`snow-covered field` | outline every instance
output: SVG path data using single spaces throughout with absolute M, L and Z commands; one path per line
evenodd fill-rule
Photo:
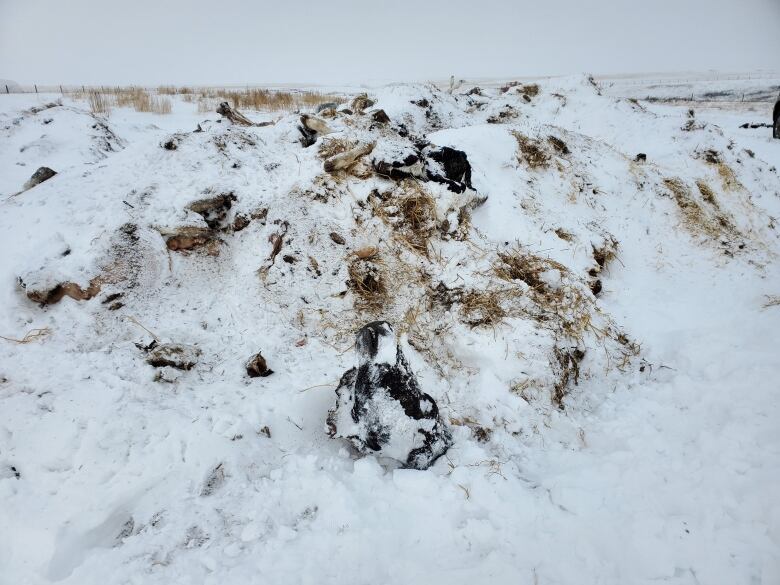
M 175 98 L 172 115 L 159 115 L 115 107 L 108 118 L 91 116 L 86 103 L 44 95 L 0 95 L 0 535 L 0 584 L 212 583 L 347 584 L 446 583 L 773 585 L 780 582 L 780 267 L 780 145 L 768 128 L 740 129 L 743 122 L 769 122 L 772 102 L 695 108 L 632 101 L 601 92 L 583 76 L 542 81 L 537 96 L 529 88 L 441 91 L 426 85 L 391 85 L 368 90 L 376 105 L 324 120 L 332 131 L 306 149 L 299 143 L 299 115 L 244 111 L 254 122 L 275 121 L 275 125 L 239 127 Z M 423 391 L 435 398 L 455 443 L 428 471 L 405 469 L 387 459 L 359 456 L 343 441 L 327 437 L 325 421 L 340 376 L 355 363 L 354 331 L 379 317 L 392 323 Z M 474 188 L 459 194 L 434 181 L 391 179 L 376 171 L 430 144 L 466 152 Z M 188 371 L 149 365 L 147 348 L 154 342 L 187 344 L 196 364 Z M 361 143 L 374 149 L 347 171 L 324 172 L 322 156 Z M 260 350 L 273 374 L 249 378 L 244 363 Z M 55 177 L 23 192 L 23 185 L 40 165 L 57 170 Z M 355 283 L 368 270 L 382 283 L 373 297 Z M 193 202 L 224 203 L 199 215 Z

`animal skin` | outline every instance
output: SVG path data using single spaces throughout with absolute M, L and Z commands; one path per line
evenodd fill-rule
M 407 467 L 424 470 L 431 466 L 452 444 L 451 434 L 440 415 L 436 402 L 430 395 L 423 393 L 396 340 L 392 327 L 385 321 L 376 321 L 366 325 L 358 332 L 356 341 L 357 365 L 344 374 L 336 391 L 337 401 L 335 408 L 330 411 L 327 422 L 330 436 L 347 438 L 360 453 L 389 457 L 400 461 Z

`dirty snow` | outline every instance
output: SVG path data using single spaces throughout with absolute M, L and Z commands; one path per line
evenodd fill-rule
M 772 104 L 722 104 L 717 108 L 682 105 L 635 102 L 601 91 L 583 77 L 544 80 L 536 97 L 492 87 L 468 96 L 463 85 L 451 95 L 432 86 L 395 84 L 368 91 L 392 124 L 371 130 L 359 114 L 327 120 L 334 133 L 303 149 L 298 141 L 297 114 L 282 115 L 274 126 L 237 128 L 176 99 L 172 115 L 143 114 L 116 107 L 108 118 L 92 116 L 84 102 L 43 95 L 0 95 L 0 503 L 0 583 L 145 583 L 571 583 L 772 584 L 780 582 L 780 360 L 776 345 L 780 316 L 780 238 L 780 144 L 767 129 L 740 129 L 742 122 L 769 119 Z M 324 431 L 340 375 L 354 364 L 354 331 L 377 317 L 391 321 L 423 391 L 433 396 L 453 431 L 454 445 L 429 471 L 410 470 L 359 455 Z M 427 254 L 407 246 L 389 200 L 380 214 L 372 190 L 390 194 L 398 185 L 378 175 L 325 175 L 317 148 L 332 137 L 377 142 L 373 156 L 404 152 L 412 142 L 396 133 L 400 123 L 414 137 L 467 152 L 475 191 L 488 200 L 472 211 L 464 238 L 433 230 Z M 163 235 L 182 228 L 209 229 L 204 219 L 187 208 L 193 202 L 226 193 L 235 195 L 228 220 L 243 214 L 252 221 L 240 232 L 224 225 L 210 247 L 186 252 L 169 251 Z M 383 306 L 365 307 L 347 282 L 356 249 L 376 246 L 389 293 Z M 39 306 L 25 292 L 71 281 L 84 289 L 96 277 L 103 280 L 97 297 Z M 189 370 L 170 368 L 162 376 L 147 360 L 152 342 L 186 344 L 196 365 Z M 538 280 L 495 277 L 499 257 L 521 252 L 542 262 Z M 465 294 L 493 293 L 506 314 L 492 323 L 468 309 Z M 546 166 L 532 169 L 519 153 L 517 135 L 536 140 L 549 158 Z M 440 184 L 422 183 L 442 214 L 462 201 Z M 243 364 L 260 350 L 274 374 L 249 379 Z M 21 194 L 22 185 L 40 165 L 58 171 L 55 177 Z M 617 256 L 601 269 L 593 254 L 615 240 Z M 548 299 L 563 299 L 563 315 L 543 312 Z M 255 122 L 278 118 L 274 113 L 243 112 Z M 160 147 L 173 133 L 181 133 L 176 151 Z M 558 325 L 577 323 L 577 338 L 567 338 Z M 566 143 L 567 155 L 553 149 L 549 135 Z M 431 300 L 440 281 L 450 300 Z M 273 236 L 283 241 L 279 255 L 272 259 Z M 566 380 L 576 350 L 585 353 Z M 597 276 L 603 288 L 596 296 L 589 288 Z

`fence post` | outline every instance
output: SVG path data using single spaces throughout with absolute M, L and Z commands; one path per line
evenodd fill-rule
M 84 84 L 83 86 L 82 84 L 82 93 L 86 93 L 85 88 Z
M 9 87 L 6 83 L 5 88 L 6 86 L 6 93 L 9 94 L 10 92 Z
M 60 87 L 61 94 L 64 94 L 63 90 L 62 85 L 58 86 Z
M 38 91 L 37 84 L 34 84 L 35 92 L 37 95 Z

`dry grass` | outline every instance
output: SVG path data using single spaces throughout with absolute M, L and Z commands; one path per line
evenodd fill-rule
M 703 200 L 709 204 L 717 208 L 718 204 L 715 195 L 713 191 L 708 184 L 701 180 L 695 182 Z
M 553 135 L 549 135 L 547 139 L 551 145 L 559 155 L 566 155 L 570 154 L 570 150 L 565 142 L 561 139 Z
M 394 237 L 407 245 L 414 250 L 427 256 L 429 251 L 430 240 L 438 230 L 438 222 L 435 201 L 419 182 L 412 179 L 405 179 L 398 184 L 393 191 L 370 198 L 374 214 L 394 229 Z
M 524 309 L 525 314 L 539 323 L 541 327 L 551 330 L 557 335 L 580 342 L 586 330 L 592 327 L 593 313 L 596 309 L 588 288 L 585 284 L 577 281 L 565 266 L 554 260 L 529 253 L 518 247 L 508 252 L 500 252 L 493 266 L 493 273 L 499 278 L 508 282 L 523 281 L 528 287 L 533 306 Z M 555 275 L 553 271 L 558 271 L 560 281 L 552 283 Z
M 593 246 L 593 256 L 598 266 L 600 271 L 606 268 L 613 260 L 617 258 L 617 253 L 619 245 L 617 240 L 611 236 L 599 247 Z
M 530 138 L 517 131 L 512 132 L 518 144 L 519 151 L 518 162 L 524 162 L 532 169 L 548 168 L 550 160 L 550 155 L 544 147 L 542 141 Z
M 721 213 L 717 212 L 717 206 L 715 206 L 715 213 L 708 213 L 693 196 L 687 185 L 677 178 L 667 178 L 663 180 L 663 184 L 672 195 L 683 217 L 683 223 L 691 232 L 702 234 L 714 239 L 719 239 L 727 235 L 735 235 L 735 229 L 727 217 Z M 707 187 L 702 194 L 706 201 L 705 192 L 713 193 Z
M 505 85 L 500 88 L 501 93 L 505 93 L 511 89 L 516 87 L 516 92 L 520 94 L 524 94 L 530 97 L 535 97 L 540 93 L 540 89 L 539 85 L 534 83 L 530 84 L 522 84 L 517 81 L 511 81 Z
M 201 89 L 196 92 L 202 99 L 211 100 L 215 107 L 218 102 L 225 101 L 229 102 L 232 107 L 238 109 L 262 111 L 297 111 L 303 109 L 312 109 L 324 103 L 333 102 L 338 104 L 344 101 L 344 97 L 312 91 L 298 91 L 292 92 L 254 88 L 248 88 L 243 90 L 211 89 Z
M 540 89 L 539 85 L 534 83 L 535 84 L 529 84 L 518 86 L 518 93 L 525 94 L 531 97 L 536 97 L 540 93 Z
M 119 92 L 114 95 L 114 100 L 117 107 L 131 107 L 138 112 L 145 112 L 161 114 L 171 114 L 172 106 L 170 98 L 153 95 L 141 88 L 134 88 L 129 91 L 123 91 Z
M 46 337 L 51 334 L 51 328 L 36 328 L 38 329 L 33 329 L 26 333 L 24 337 L 21 339 L 12 338 L 0 335 L 0 339 L 1 339 L 18 344 L 27 344 Z
M 114 87 L 89 90 L 85 94 L 80 92 L 74 95 L 78 99 L 87 99 L 92 113 L 100 113 L 109 114 L 112 107 L 131 107 L 140 112 L 148 112 L 160 114 L 171 114 L 172 106 L 170 99 L 151 94 L 143 88 L 133 87 Z
M 568 273 L 568 269 L 557 261 L 528 253 L 519 248 L 515 248 L 509 252 L 498 252 L 498 259 L 493 268 L 495 275 L 502 279 L 510 282 L 519 280 L 524 282 L 533 290 L 542 293 L 549 289 L 549 285 L 542 279 L 542 274 L 550 270 L 557 270 L 563 275 Z
M 717 166 L 718 173 L 721 179 L 724 191 L 732 191 L 743 188 L 742 187 L 734 172 L 727 164 L 720 162 Z
M 185 86 L 181 87 L 173 86 L 161 86 L 157 88 L 157 93 L 160 95 L 192 95 L 196 92 L 193 88 Z
M 208 98 L 200 97 L 197 100 L 197 112 L 201 114 L 205 114 L 212 113 L 216 110 L 217 105 L 216 101 L 210 100 Z
M 93 114 L 99 114 L 110 115 L 110 101 L 107 95 L 99 91 L 89 91 L 86 96 L 89 104 L 90 110 Z
M 486 326 L 494 327 L 499 324 L 509 315 L 502 305 L 502 301 L 513 295 L 518 295 L 517 291 L 507 290 L 492 290 L 484 291 L 471 290 L 463 292 L 460 298 L 461 312 L 464 322 L 471 327 Z
M 163 86 L 153 89 L 130 86 L 112 87 L 91 88 L 84 92 L 77 92 L 74 96 L 78 99 L 88 99 L 93 113 L 109 113 L 111 106 L 124 107 L 133 107 L 136 111 L 163 114 L 170 113 L 172 105 L 170 98 L 165 96 L 179 96 L 184 101 L 191 103 L 198 102 L 198 113 L 212 113 L 220 102 L 227 101 L 236 109 L 246 109 L 262 111 L 295 111 L 305 108 L 314 108 L 323 103 L 330 102 L 343 103 L 344 97 L 312 91 L 285 91 L 251 88 L 240 90 Z
M 348 285 L 358 299 L 357 308 L 363 310 L 379 310 L 387 303 L 388 293 L 383 263 L 379 256 L 374 255 L 364 259 L 356 256 L 350 262 L 348 268 L 349 279 Z

